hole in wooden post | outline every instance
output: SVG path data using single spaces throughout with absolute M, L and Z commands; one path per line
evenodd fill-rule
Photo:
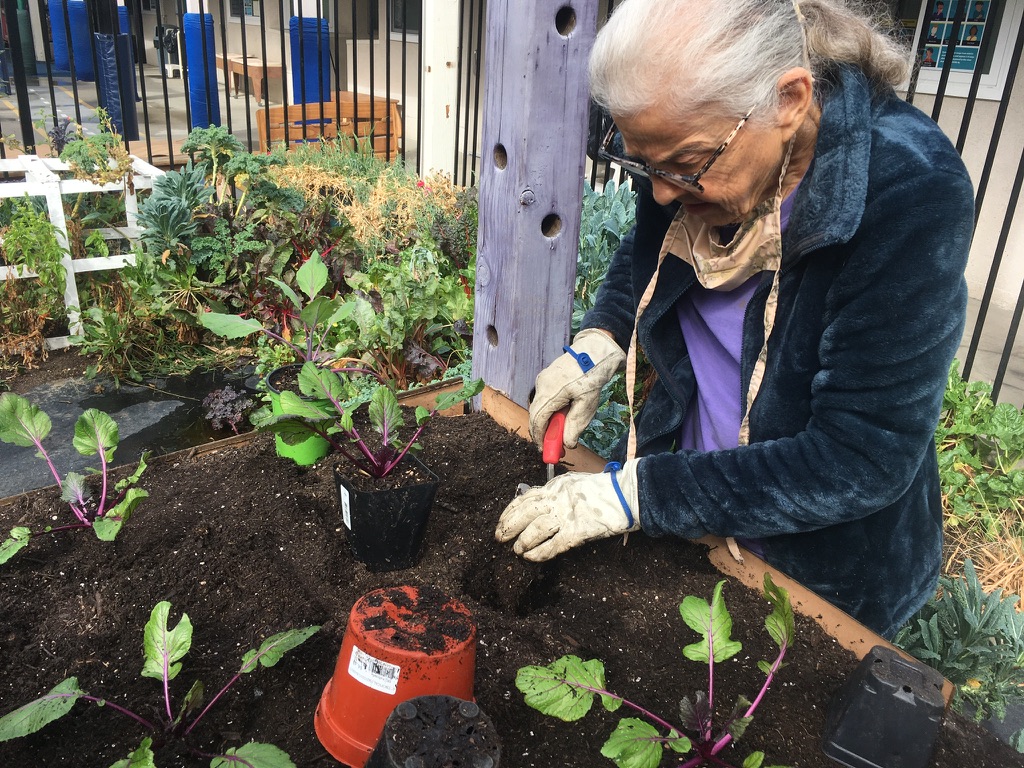
M 557 11 L 555 19 L 556 27 L 559 34 L 564 37 L 568 37 L 574 30 L 576 25 L 576 17 L 575 10 L 570 6 L 563 6 Z
M 541 223 L 541 227 L 543 235 L 548 238 L 555 238 L 560 232 L 562 224 L 561 217 L 553 213 L 545 216 Z
M 508 158 L 506 148 L 500 143 L 494 147 L 494 161 L 495 165 L 498 169 L 503 170 L 507 167 Z
M 486 329 L 486 337 L 489 344 L 493 347 L 497 347 L 499 343 L 498 334 L 494 326 L 489 325 Z

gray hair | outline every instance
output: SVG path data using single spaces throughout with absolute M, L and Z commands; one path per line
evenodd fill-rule
M 908 76 L 911 58 L 909 49 L 894 36 L 892 19 L 857 0 L 798 0 L 802 23 L 792 0 L 623 0 L 598 35 L 589 62 L 590 86 L 594 100 L 614 114 L 635 115 L 655 105 L 667 103 L 677 116 L 697 113 L 737 117 L 752 111 L 755 118 L 770 119 L 778 109 L 777 81 L 787 70 L 808 64 L 803 47 L 805 33 L 811 73 L 818 84 L 839 65 L 846 64 L 859 68 L 877 89 L 896 86 Z

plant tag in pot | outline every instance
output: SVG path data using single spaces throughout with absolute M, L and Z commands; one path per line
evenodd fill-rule
M 342 508 L 343 520 L 345 526 L 350 530 L 352 529 L 351 518 L 351 512 L 350 495 L 348 489 L 340 483 L 338 483 L 338 488 L 340 503 Z

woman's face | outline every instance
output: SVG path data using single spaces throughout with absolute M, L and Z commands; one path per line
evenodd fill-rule
M 654 197 L 662 206 L 677 200 L 691 214 L 713 227 L 744 221 L 760 203 L 775 196 L 788 142 L 797 136 L 787 176 L 792 183 L 784 186 L 792 188 L 803 174 L 813 156 L 818 109 L 814 106 L 810 73 L 801 67 L 786 72 L 779 80 L 780 108 L 774 125 L 750 118 L 700 180 L 703 192 L 690 185 L 681 185 L 657 176 L 651 176 Z M 613 116 L 623 138 L 626 153 L 645 162 L 653 168 L 683 175 L 696 174 L 736 127 L 739 117 L 679 120 L 658 105 L 633 116 Z
M 685 207 L 688 214 L 696 216 L 710 225 L 718 226 L 741 221 L 767 196 L 773 195 L 778 182 L 784 143 L 774 130 L 755 123 L 751 120 L 744 124 L 726 149 L 701 178 L 702 192 L 689 185 L 684 186 L 657 176 L 650 177 L 655 198 L 662 206 L 677 200 Z M 738 120 L 719 118 L 685 124 L 668 116 L 656 107 L 631 117 L 616 117 L 615 122 L 622 134 L 626 154 L 641 159 L 654 168 L 682 175 L 696 174 L 736 126 Z

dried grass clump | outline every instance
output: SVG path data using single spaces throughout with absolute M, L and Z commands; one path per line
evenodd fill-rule
M 973 561 L 979 582 L 988 593 L 1000 588 L 1004 596 L 1013 595 L 1024 596 L 1024 539 L 1008 533 L 998 539 L 983 541 L 965 534 L 960 536 L 947 532 L 944 574 L 952 577 L 963 572 L 964 562 L 969 558 Z M 1017 603 L 1017 611 L 1024 611 L 1024 600 Z

